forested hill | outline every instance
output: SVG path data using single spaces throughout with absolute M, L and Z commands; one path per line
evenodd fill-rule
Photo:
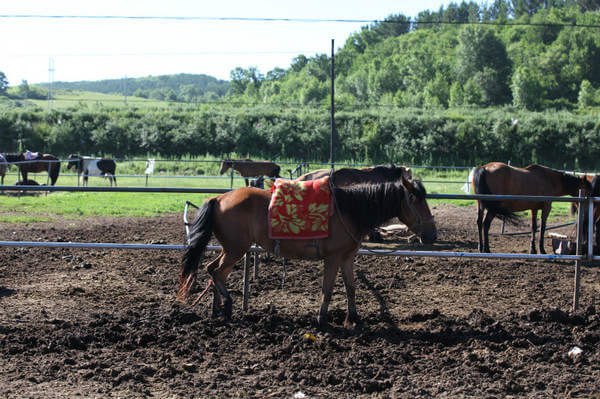
M 350 36 L 335 55 L 336 110 L 350 110 L 371 107 L 489 107 L 510 105 L 531 110 L 568 109 L 600 105 L 600 17 L 598 0 L 496 0 L 479 4 L 474 2 L 451 3 L 445 8 L 420 13 L 415 20 L 403 15 L 390 15 L 384 20 L 364 27 Z M 297 56 L 287 70 L 272 71 L 264 75 L 254 69 L 237 69 L 232 72 L 230 96 L 235 102 L 281 104 L 328 107 L 329 103 L 331 66 L 329 54 L 319 54 L 311 57 Z
M 113 93 L 132 95 L 139 97 L 171 101 L 195 102 L 220 98 L 227 94 L 229 87 L 229 82 L 217 79 L 211 76 L 200 74 L 187 74 L 153 76 L 138 78 L 129 78 L 92 81 L 68 82 L 53 82 L 54 89 L 65 89 L 115 94 Z

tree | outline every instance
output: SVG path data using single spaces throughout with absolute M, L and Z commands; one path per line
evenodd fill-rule
M 505 46 L 492 30 L 482 26 L 465 26 L 459 34 L 456 55 L 455 72 L 460 83 L 466 83 L 470 78 L 474 80 L 483 96 L 486 104 L 491 105 L 500 105 L 509 101 L 510 93 L 508 82 L 511 66 Z
M 0 95 L 6 95 L 6 91 L 9 83 L 4 72 L 0 71 Z
M 581 82 L 580 89 L 578 95 L 578 105 L 581 107 L 586 107 L 593 106 L 595 102 L 595 96 L 596 94 L 594 89 L 591 84 L 588 80 L 584 80 Z

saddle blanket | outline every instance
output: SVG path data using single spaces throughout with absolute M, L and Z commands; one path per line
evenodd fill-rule
M 39 155 L 39 153 L 37 152 L 32 152 L 28 150 L 26 150 L 25 155 L 25 159 L 27 160 L 31 160 L 36 159 Z
M 271 190 L 272 195 L 268 211 L 269 235 L 271 239 L 315 239 L 328 237 L 329 231 L 330 204 L 331 198 L 329 183 L 329 176 L 318 180 L 306 181 L 300 181 L 277 179 Z

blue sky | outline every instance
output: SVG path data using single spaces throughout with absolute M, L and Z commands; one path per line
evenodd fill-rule
M 341 47 L 349 36 L 371 22 L 317 22 L 216 20 L 221 18 L 341 20 L 362 21 L 382 20 L 390 14 L 402 14 L 413 17 L 423 10 L 438 10 L 441 5 L 447 5 L 450 1 L 434 0 L 407 1 L 381 0 L 368 1 L 362 0 L 257 0 L 253 1 L 155 0 L 4 0 L 0 14 L 0 71 L 4 72 L 11 85 L 17 85 L 26 79 L 30 84 L 49 81 L 50 58 L 54 64 L 53 81 L 95 80 L 182 73 L 206 74 L 228 81 L 231 70 L 237 67 L 256 67 L 264 74 L 276 67 L 288 68 L 293 58 L 299 54 L 310 56 L 319 53 L 330 54 L 332 38 L 336 48 Z M 60 16 L 194 17 L 203 19 L 183 20 L 148 19 L 27 18 L 5 17 L 18 15 Z

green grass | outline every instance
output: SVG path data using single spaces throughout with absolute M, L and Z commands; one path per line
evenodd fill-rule
M 148 107 L 159 108 L 168 107 L 170 103 L 162 101 L 129 96 L 125 100 L 124 96 L 116 94 L 106 94 L 94 92 L 65 90 L 59 90 L 54 92 L 54 98 L 51 105 L 52 109 L 64 109 L 84 105 L 90 106 L 103 105 L 113 107 L 130 107 L 143 108 Z M 27 103 L 46 109 L 49 105 L 48 100 L 33 100 L 29 99 Z

